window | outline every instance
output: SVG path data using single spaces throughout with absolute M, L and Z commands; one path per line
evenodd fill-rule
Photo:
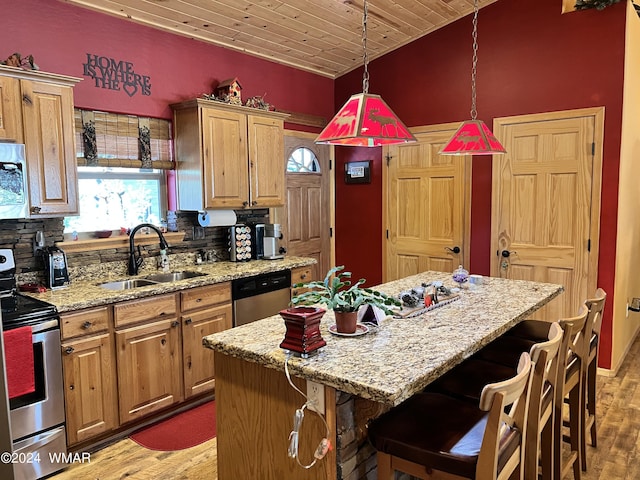
M 302 173 L 320 173 L 320 166 L 317 157 L 313 151 L 305 147 L 301 147 L 295 149 L 290 156 L 287 163 L 287 172 Z
M 161 219 L 166 218 L 166 182 L 163 170 L 108 167 L 78 167 L 78 185 L 80 216 L 64 218 L 64 232 L 90 232 L 102 230 L 118 230 L 122 227 L 131 228 L 140 223 L 150 223 L 159 225 Z

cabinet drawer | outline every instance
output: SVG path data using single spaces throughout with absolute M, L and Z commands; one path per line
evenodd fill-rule
M 75 337 L 93 334 L 109 330 L 109 322 L 110 308 L 106 306 L 102 307 L 96 308 L 61 315 L 61 335 L 63 340 Z
M 114 319 L 116 328 L 126 325 L 153 319 L 169 318 L 176 315 L 177 309 L 176 295 L 172 294 L 169 295 L 155 296 L 122 303 L 114 306 Z
M 291 284 L 293 285 L 297 283 L 306 283 L 312 281 L 312 266 L 302 267 L 295 268 L 291 270 Z
M 184 312 L 223 303 L 231 302 L 231 289 L 230 282 L 225 282 L 208 286 L 196 288 L 181 292 L 182 311 Z

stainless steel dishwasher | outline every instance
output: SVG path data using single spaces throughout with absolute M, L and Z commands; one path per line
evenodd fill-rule
M 242 325 L 274 315 L 288 306 L 290 300 L 291 270 L 286 270 L 233 280 L 232 285 L 233 313 L 233 327 Z

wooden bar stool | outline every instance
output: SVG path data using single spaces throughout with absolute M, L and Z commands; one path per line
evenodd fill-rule
M 602 321 L 602 316 L 605 304 L 606 297 L 606 293 L 602 288 L 598 288 L 594 297 L 586 300 L 585 304 L 589 310 L 589 314 L 587 320 L 587 335 L 589 339 L 589 348 L 586 371 L 585 418 L 581 435 L 581 445 L 583 452 L 586 452 L 586 438 L 589 431 L 590 434 L 592 447 L 597 447 L 596 409 L 596 382 L 599 346 L 599 338 Z M 583 455 L 583 462 L 582 467 L 585 472 L 587 468 L 586 455 Z
M 492 479 L 523 478 L 524 448 L 532 364 L 528 353 L 523 353 L 515 376 L 505 381 L 486 385 L 482 391 L 479 405 L 437 393 L 418 393 L 372 422 L 369 428 L 369 438 L 377 450 L 378 480 L 393 480 L 395 471 L 401 471 L 422 479 L 431 479 L 434 472 L 443 472 L 465 478 L 478 479 Z
M 553 472 L 552 479 L 561 479 L 573 468 L 574 480 L 580 480 L 584 452 L 581 447 L 580 437 L 584 420 L 584 373 L 586 369 L 585 352 L 588 348 L 588 344 L 585 340 L 586 334 L 588 309 L 583 305 L 576 317 L 564 319 L 558 321 L 564 332 L 563 340 L 559 355 L 557 385 L 563 388 L 556 388 L 556 397 L 554 403 L 553 442 L 554 449 Z M 533 344 L 545 338 L 552 323 L 539 320 L 525 320 L 479 352 L 480 357 L 505 362 L 518 353 L 514 349 L 529 343 Z M 566 424 L 569 428 L 569 434 L 566 438 L 562 436 L 563 418 L 563 405 L 566 397 L 569 404 L 569 420 Z M 567 440 L 570 445 L 570 454 L 563 463 L 562 446 L 563 440 Z
M 528 412 L 524 475 L 528 479 L 538 478 L 539 463 L 542 463 L 542 478 L 552 480 L 553 444 L 552 437 L 555 390 L 557 382 L 558 354 L 562 343 L 563 331 L 558 323 L 553 323 L 548 330 L 548 340 L 532 345 L 529 352 L 534 368 Z M 441 393 L 477 402 L 481 394 L 482 385 L 502 381 L 515 375 L 517 364 L 511 367 L 491 362 L 475 356 L 470 358 L 457 366 L 427 387 L 427 391 Z M 541 440 L 544 436 L 545 442 L 541 446 Z

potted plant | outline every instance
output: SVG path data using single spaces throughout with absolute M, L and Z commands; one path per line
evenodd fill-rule
M 379 308 L 389 315 L 393 314 L 390 306 L 400 306 L 401 302 L 395 298 L 370 288 L 360 288 L 367 280 L 361 279 L 354 284 L 350 282 L 351 272 L 344 272 L 344 265 L 331 268 L 326 275 L 323 281 L 316 281 L 295 284 L 293 288 L 303 288 L 307 290 L 291 299 L 292 306 L 323 304 L 334 311 L 336 320 L 336 327 L 339 333 L 352 333 L 356 332 L 357 312 L 362 305 L 369 305 Z

